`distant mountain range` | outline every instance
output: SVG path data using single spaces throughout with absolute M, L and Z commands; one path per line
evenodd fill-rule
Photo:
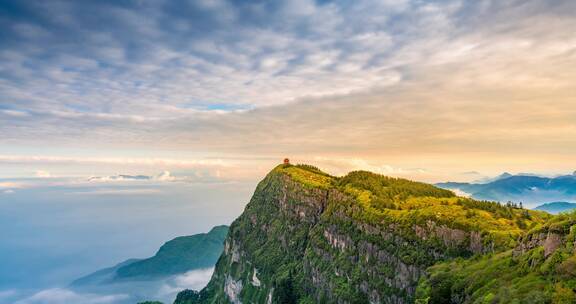
M 451 182 L 439 183 L 435 186 L 454 191 L 461 195 L 467 195 L 477 199 L 505 202 L 509 201 L 518 202 L 522 202 L 527 206 L 534 206 L 545 203 L 556 201 L 572 201 L 576 200 L 576 174 L 553 177 L 546 177 L 529 174 L 511 175 L 513 174 L 505 173 L 487 182 L 469 183 Z
M 550 202 L 552 203 L 547 203 L 534 208 L 534 210 L 538 210 L 545 211 L 552 214 L 557 214 L 559 213 L 576 209 L 576 203 L 562 202 Z
M 212 228 L 209 232 L 188 236 L 178 237 L 165 243 L 152 258 L 140 259 L 130 259 L 111 267 L 100 270 L 76 280 L 70 285 L 72 289 L 91 293 L 106 294 L 119 292 L 130 295 L 126 302 L 132 304 L 143 299 L 156 298 L 164 300 L 172 298 L 179 287 L 178 282 L 179 278 L 188 275 L 197 278 L 194 282 L 203 280 L 207 282 L 216 263 L 223 250 L 225 238 L 228 232 L 228 226 L 219 226 Z M 163 290 L 169 290 L 168 294 Z M 195 270 L 199 274 L 194 274 Z

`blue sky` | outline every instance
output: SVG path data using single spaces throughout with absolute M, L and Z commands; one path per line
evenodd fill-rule
M 505 172 L 517 173 L 566 174 L 575 171 L 576 121 L 576 32 L 576 0 L 451 0 L 265 1 L 207 0 L 185 1 L 4 1 L 0 3 L 0 229 L 9 233 L 0 243 L 0 256 L 14 268 L 0 275 L 0 302 L 15 295 L 6 282 L 16 282 L 30 275 L 31 265 L 44 270 L 33 285 L 41 287 L 51 281 L 62 283 L 89 268 L 99 268 L 142 253 L 148 256 L 164 241 L 176 235 L 196 233 L 234 218 L 242 209 L 257 181 L 284 158 L 309 163 L 337 175 L 360 169 L 429 182 L 475 180 Z M 20 252 L 40 252 L 48 239 L 63 245 L 36 255 Z M 39 296 L 77 297 L 59 289 Z M 120 175 L 143 175 L 151 177 L 144 181 L 116 178 Z M 88 249 L 78 240 L 84 235 L 94 240 L 94 248 Z M 102 239 L 97 236 L 122 231 L 118 238 Z M 77 260 L 64 258 L 64 252 L 77 252 Z

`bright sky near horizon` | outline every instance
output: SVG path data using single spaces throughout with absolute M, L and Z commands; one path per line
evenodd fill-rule
M 123 174 L 156 174 L 165 170 L 200 179 L 255 180 L 286 156 L 340 174 L 356 168 L 427 181 L 474 179 L 504 171 L 558 174 L 575 170 L 576 129 L 576 4 L 573 0 L 544 0 L 468 1 L 456 0 L 264 1 L 200 0 L 196 1 L 1 1 L 0 13 L 0 177 L 61 176 L 81 176 Z

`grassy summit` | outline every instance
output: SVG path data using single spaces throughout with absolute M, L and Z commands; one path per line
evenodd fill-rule
M 285 174 L 289 176 L 294 180 L 299 182 L 308 187 L 315 188 L 327 189 L 332 186 L 332 184 L 335 178 L 313 166 L 307 165 L 297 165 L 283 164 L 276 167 L 271 173 L 276 173 Z

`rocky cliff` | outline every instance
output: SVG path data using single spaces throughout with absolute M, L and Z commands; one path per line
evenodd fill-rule
M 311 166 L 279 165 L 258 186 L 244 212 L 231 226 L 225 244 L 225 249 L 216 266 L 215 272 L 208 286 L 200 292 L 188 291 L 181 293 L 175 303 L 408 303 L 414 302 L 418 282 L 426 273 L 427 268 L 441 261 L 504 250 L 517 246 L 516 241 L 524 230 L 543 221 L 546 215 L 539 213 L 456 197 L 452 192 L 421 183 L 387 177 L 367 172 L 353 172 L 344 177 L 332 177 Z
M 550 219 L 545 224 L 537 225 L 522 236 L 514 249 L 501 252 L 497 254 L 480 256 L 467 260 L 453 260 L 432 266 L 421 280 L 417 290 L 418 303 L 432 304 L 437 303 L 554 303 L 562 304 L 576 303 L 576 213 L 558 215 Z

